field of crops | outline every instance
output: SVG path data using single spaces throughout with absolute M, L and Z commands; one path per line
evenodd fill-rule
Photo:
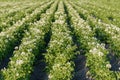
M 61 0 L 33 0 L 35 1 L 29 0 L 24 1 L 16 0 L 0 0 L 0 80 L 120 80 L 120 8 L 120 1 L 118 0 Z

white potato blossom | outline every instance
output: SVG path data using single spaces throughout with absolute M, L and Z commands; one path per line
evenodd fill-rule
M 119 38 L 115 35 L 111 37 L 113 38 L 111 39 L 115 39 Z
M 53 75 L 49 74 L 48 78 L 50 79 L 53 78 Z
M 28 52 L 32 52 L 32 49 L 28 49 Z
M 19 73 L 16 73 L 16 76 L 19 76 Z
M 106 64 L 107 69 L 108 68 L 111 68 L 111 64 Z
M 3 25 L 6 25 L 6 22 L 2 22 Z
M 94 48 L 89 51 L 89 52 L 95 55 L 97 54 L 99 56 L 103 56 L 104 55 L 103 52 L 102 52 L 98 49 L 96 48 Z
M 60 64 L 55 64 L 53 67 L 53 69 L 56 69 L 60 67 Z
M 30 29 L 34 31 L 32 32 L 40 33 L 40 30 L 37 28 L 32 28 Z
M 66 23 L 62 20 L 56 20 L 55 23 L 62 24 Z
M 5 36 L 7 34 L 5 32 L 1 32 L 0 35 L 1 36 Z
M 24 61 L 22 60 L 17 60 L 16 63 L 18 65 L 20 65 L 24 63 Z
M 100 23 L 102 24 L 106 27 L 104 28 L 108 30 L 107 31 L 115 32 L 113 31 L 115 31 L 119 33 L 120 29 L 120 28 L 112 24 Z
M 6 35 L 7 38 L 9 38 L 9 35 Z
M 13 49 L 18 50 L 19 47 L 17 46 Z
M 22 52 L 21 55 L 25 55 L 25 52 Z
M 34 39 L 30 41 L 25 42 L 27 41 L 23 41 L 24 46 L 25 45 L 33 43 L 37 40 L 35 39 Z

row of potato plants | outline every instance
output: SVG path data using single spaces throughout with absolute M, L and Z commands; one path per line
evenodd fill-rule
M 38 17 L 40 17 L 41 14 L 46 11 L 46 9 L 50 7 L 50 6 L 53 2 L 54 1 L 50 2 L 35 9 L 32 13 L 33 14 L 28 15 L 20 21 L 16 23 L 16 24 L 4 31 L 0 33 L 0 61 L 4 59 L 7 55 L 13 51 L 14 47 L 20 43 L 22 38 L 24 34 L 24 32 L 26 32 L 28 28 L 32 23 L 36 22 Z
M 92 27 L 95 33 L 95 35 L 101 42 L 106 44 L 109 45 L 109 50 L 108 48 L 110 54 L 112 51 L 112 53 L 116 55 L 115 56 L 119 59 L 120 59 L 120 54 L 119 56 L 120 51 L 120 47 L 118 46 L 120 46 L 119 41 L 120 43 L 120 31 L 119 33 L 120 29 L 120 28 L 117 27 L 112 25 L 106 24 L 102 22 L 98 21 L 92 17 L 90 16 L 89 12 L 88 12 L 85 10 L 81 8 L 76 6 L 75 10 L 76 9 L 81 15 L 81 13 L 87 17 L 87 20 L 88 22 Z M 117 71 L 114 72 L 116 76 L 117 80 L 118 79 L 120 78 L 119 75 L 120 77 L 120 71 L 119 73 L 120 68 L 118 67 Z
M 76 49 L 76 44 L 75 46 L 72 40 L 72 36 L 70 35 L 71 33 L 68 28 L 66 21 L 67 16 L 66 16 L 63 3 L 64 2 L 60 1 L 58 6 L 58 10 L 56 12 L 54 16 L 55 20 L 55 21 L 51 27 L 52 33 L 51 39 L 48 45 L 47 53 L 45 55 L 45 59 L 47 64 L 48 76 L 49 80 L 71 80 L 72 76 L 72 72 L 74 71 L 74 63 L 70 60 L 75 57 L 75 54 L 77 54 Z
M 5 9 L 4 9 L 0 10 L 0 14 L 1 12 L 0 17 L 0 22 L 3 21 L 4 20 L 4 22 L 7 18 L 15 16 L 16 13 L 18 13 L 23 10 L 27 9 L 31 7 L 31 8 L 34 7 L 32 8 L 37 7 L 38 7 L 43 4 L 44 4 L 50 1 L 51 0 L 47 0 L 38 2 L 34 2 L 26 1 L 28 2 L 24 1 L 20 3 L 18 2 L 16 2 L 20 4 L 19 5 L 15 5 L 11 8 L 9 8 L 9 6 Z M 29 13 L 31 12 L 30 10 Z M 12 1 L 12 3 L 13 3 L 13 2 Z M 5 13 L 4 11 L 5 10 Z M 2 12 L 3 12 L 3 13 L 2 14 Z M 40 4 L 40 5 L 39 5 L 39 4 Z M 2 19 L 3 19 L 3 20 L 2 20 Z
M 112 13 L 114 12 L 112 11 L 108 11 L 104 9 L 99 8 L 95 6 L 91 5 L 87 4 L 89 5 L 81 5 L 81 7 L 82 7 L 90 12 L 92 16 L 93 15 L 96 19 L 98 16 L 98 19 L 109 24 L 113 24 L 119 27 L 120 28 L 119 24 L 120 25 L 119 19 L 120 20 L 119 14 L 120 14 L 120 13 Z
M 13 4 L 11 1 L 11 3 L 9 2 L 4 2 L 0 1 L 0 10 L 6 8 L 8 8 L 8 4 L 10 8 L 19 4 L 19 2 Z M 4 4 L 3 5 L 3 3 L 4 3 Z
M 87 20 L 92 27 L 94 31 L 95 29 L 96 35 L 101 41 L 102 42 L 103 42 L 110 45 L 110 49 L 112 49 L 115 53 L 118 58 L 120 58 L 120 53 L 119 55 L 120 51 L 120 46 L 119 48 L 120 44 L 120 28 L 116 26 L 110 24 L 106 24 L 102 22 L 95 19 L 94 17 L 90 16 L 90 15 L 89 11 L 87 11 L 77 6 L 73 5 L 75 8 L 76 10 L 77 8 L 77 10 L 81 15 L 81 13 L 87 17 Z
M 0 11 L 1 12 L 1 14 L 0 14 L 0 18 L 3 18 L 4 17 L 12 16 L 12 14 L 16 13 L 17 11 L 24 9 L 24 8 L 27 8 L 28 6 L 23 5 L 23 6 L 20 7 L 17 7 L 17 5 L 13 7 L 16 7 L 14 9 L 9 9 L 9 12 L 7 12 L 7 10 L 6 10 L 6 13 L 4 11 L 5 9 L 4 9 Z M 29 5 L 29 6 L 31 6 Z M 15 9 L 16 8 L 16 9 Z M 3 13 L 2 13 L 3 12 Z M 1 20 L 1 19 L 0 19 Z
M 78 12 L 67 2 L 65 2 L 65 4 L 67 7 L 67 8 L 69 15 L 71 18 L 72 27 L 73 27 L 75 35 L 76 35 L 77 39 L 80 44 L 80 48 L 82 49 L 85 54 L 86 58 L 87 56 L 86 65 L 89 69 L 89 72 L 88 70 L 87 75 L 91 75 L 92 76 L 88 78 L 90 78 L 98 80 L 102 79 L 102 80 L 106 79 L 108 80 L 112 80 L 110 79 L 114 80 L 116 79 L 115 75 L 111 72 L 113 71 L 108 70 L 112 67 L 111 66 L 107 58 L 108 52 L 105 48 L 105 45 L 104 44 L 100 44 L 96 38 L 94 37 L 94 33 L 91 28 L 88 24 L 89 23 L 85 22 L 82 18 L 81 19 Z
M 22 6 L 26 7 L 24 6 L 30 6 L 34 4 L 39 4 L 37 3 L 34 2 L 34 3 L 24 1 L 22 2 L 15 2 L 17 3 L 11 2 L 12 4 L 9 4 L 10 3 L 9 1 L 7 5 L 7 3 L 6 2 L 2 2 L 2 4 L 6 4 L 6 6 L 4 7 L 0 7 L 1 8 L 0 11 L 1 12 L 0 16 L 9 14 L 15 11 L 20 10 L 24 7 Z M 13 3 L 15 5 L 12 5 Z
M 96 8 L 104 9 L 105 10 L 109 12 L 109 11 L 116 15 L 119 15 L 120 14 L 120 10 L 116 8 L 109 6 L 108 8 L 108 4 L 107 6 L 105 2 L 103 6 L 101 6 L 101 4 L 94 2 L 95 3 L 91 2 L 88 2 L 86 3 L 92 6 L 96 6 Z
M 34 7 L 32 8 L 36 7 L 40 7 L 39 6 L 46 3 L 50 1 L 51 0 L 45 0 L 47 1 L 42 1 L 38 3 L 37 2 L 31 3 L 32 2 L 28 3 L 24 3 L 20 4 L 22 6 L 20 7 L 19 5 L 13 6 L 15 8 L 11 9 L 12 8 L 8 9 L 11 11 L 9 13 L 8 11 L 5 15 L 5 12 L 3 15 L 2 13 L 0 17 L 2 17 L 0 18 L 6 17 L 4 18 L 11 17 L 20 11 L 26 9 Z M 18 6 L 18 7 L 17 8 L 17 6 Z M 4 10 L 4 9 L 3 8 L 3 10 Z
M 40 6 L 39 4 L 35 5 L 29 6 L 24 6 L 24 8 L 22 10 L 16 11 L 7 15 L 8 16 L 4 15 L 6 16 L 2 16 L 2 18 L 0 20 L 1 20 L 0 23 L 0 32 L 9 27 L 10 27 L 16 23 L 17 23 L 17 21 L 23 20 L 21 19 L 26 17 L 24 16 L 31 14 L 34 9 Z
M 58 1 L 57 1 L 53 4 L 52 4 L 51 8 L 46 11 L 47 12 L 42 14 L 42 18 L 41 19 L 30 26 L 29 27 L 29 31 L 25 32 L 24 38 L 23 38 L 21 43 L 19 47 L 17 47 L 15 51 L 13 53 L 13 57 L 10 58 L 10 62 L 8 63 L 8 67 L 3 69 L 2 70 L 1 72 L 2 76 L 2 80 L 30 80 L 30 75 L 33 70 L 33 64 L 37 55 L 38 56 L 40 55 L 40 51 L 43 49 L 44 49 L 46 42 L 45 44 L 44 38 L 45 40 L 45 35 L 49 32 L 50 28 L 51 15 L 52 17 L 53 15 L 53 14 L 56 8 L 57 4 Z M 47 7 L 51 2 L 50 3 L 45 5 Z M 44 9 L 43 7 L 40 8 Z
M 79 3 L 83 5 L 79 5 L 78 3 L 76 4 L 84 8 L 85 9 L 87 9 L 90 13 L 91 11 L 91 15 L 94 15 L 92 16 L 97 17 L 103 21 L 109 24 L 111 24 L 111 23 L 120 27 L 119 24 L 120 24 L 119 20 L 120 20 L 119 14 L 120 14 L 119 12 L 115 13 L 112 11 L 108 11 L 105 9 L 100 8 L 94 5 L 92 5 L 88 2 L 89 3 L 85 3 L 83 4 L 79 2 Z M 116 11 L 116 10 L 115 9 L 115 11 Z
M 109 29 L 112 32 L 116 33 L 116 34 L 120 34 L 120 28 L 112 24 L 107 24 L 107 23 L 105 23 L 99 19 L 100 18 L 95 15 L 96 16 L 95 19 L 100 22 L 102 25 L 105 26 L 106 29 Z M 85 20 L 86 20 L 89 14 L 89 16 L 93 16 L 91 15 L 91 12 L 86 9 L 82 8 L 82 7 L 75 4 L 73 2 L 70 2 L 72 6 L 75 7 L 75 10 L 77 8 L 77 10 L 79 12 L 79 14 L 81 14 Z M 85 15 L 85 14 L 87 14 Z M 94 10 L 94 9 L 93 10 Z M 81 11 L 82 11 L 82 12 Z M 87 15 L 87 16 L 86 16 Z M 94 18 L 94 17 L 93 17 Z
M 4 1 L 0 1 L 0 9 L 7 8 L 11 8 L 15 6 L 20 5 L 20 4 L 28 2 L 28 1 L 27 1 L 21 2 L 23 1 L 19 2 L 15 2 L 13 5 L 13 2 L 9 1 L 11 2 Z M 29 2 L 29 3 L 30 3 L 31 2 Z
M 0 7 L 1 8 L 0 11 L 1 15 L 0 13 L 0 17 L 4 16 L 8 16 L 7 15 L 17 11 L 20 10 L 26 6 L 25 4 L 22 5 L 21 3 L 20 6 L 16 5 L 15 5 L 11 7 L 10 6 L 9 4 L 8 7 L 4 8 Z M 3 4 L 5 4 L 4 2 Z M 29 4 L 28 6 L 30 6 Z

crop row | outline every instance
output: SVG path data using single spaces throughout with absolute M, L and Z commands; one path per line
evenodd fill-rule
M 76 65 L 74 62 L 74 60 L 78 54 L 86 57 L 85 66 L 87 68 L 86 79 L 95 80 L 120 80 L 120 74 L 119 72 L 120 68 L 118 67 L 117 71 L 111 70 L 113 66 L 110 61 L 113 58 L 108 56 L 111 54 L 114 55 L 118 60 L 120 57 L 120 29 L 117 23 L 119 19 L 112 21 L 111 16 L 115 19 L 118 14 L 109 15 L 107 11 L 106 15 L 105 12 L 101 10 L 105 7 L 95 7 L 93 3 L 89 3 L 81 4 L 85 2 L 79 2 L 71 1 L 47 0 L 40 2 L 40 1 L 31 3 L 33 2 L 25 1 L 23 4 L 20 2 L 13 4 L 10 3 L 10 8 L 8 7 L 8 3 L 1 5 L 4 9 L 0 8 L 0 12 L 3 12 L 0 15 L 0 65 L 1 70 L 0 71 L 0 80 L 30 80 L 31 77 L 34 70 L 35 65 L 33 64 L 40 62 L 36 59 L 42 55 L 42 59 L 46 64 L 46 73 L 49 80 L 74 80 L 79 71 L 75 71 Z M 6 66 L 2 67 L 1 66 L 4 60 L 9 57 L 9 61 Z M 23 5 L 20 9 L 17 5 Z M 3 10 L 7 7 L 7 11 Z M 96 6 L 100 6 L 97 3 Z M 79 78 L 83 78 L 80 75 Z M 14 10 L 15 6 L 17 8 Z M 105 9 L 108 11 L 110 9 Z M 89 4 L 86 6 L 84 5 Z
M 82 5 L 83 4 L 79 2 L 77 5 L 78 5 L 87 10 L 92 14 L 90 15 L 93 15 L 95 17 L 100 19 L 100 20 L 105 22 L 109 24 L 113 24 L 118 26 L 119 27 L 120 27 L 119 24 L 120 24 L 119 19 L 120 21 L 120 16 L 119 18 L 120 13 L 118 12 L 114 12 L 118 10 L 110 11 L 112 9 L 108 10 L 105 9 L 101 8 L 100 8 L 94 5 L 92 5 L 89 3 L 85 3 Z M 82 4 L 80 5 L 78 4 Z
M 1 52 L 0 57 L 0 61 L 11 52 L 12 52 L 15 46 L 20 43 L 25 31 L 27 30 L 30 25 L 36 21 L 37 21 L 37 17 L 39 21 L 39 18 L 41 14 L 41 13 L 45 12 L 45 10 L 49 7 L 52 2 L 50 2 L 45 5 L 42 5 L 42 6 L 35 9 L 32 13 L 33 14 L 28 15 L 20 21 L 16 23 L 16 24 L 9 28 L 7 30 L 0 33 L 0 54 Z
M 9 14 L 10 13 L 15 11 L 20 10 L 24 7 L 27 6 L 25 7 L 29 6 L 36 5 L 39 3 L 33 2 L 34 3 L 27 1 L 23 2 L 15 2 L 14 5 L 12 1 L 11 3 L 9 2 L 2 2 L 0 6 L 2 6 L 0 8 L 0 12 L 1 12 L 0 16 Z M 42 3 L 44 1 L 39 2 Z M 4 4 L 4 6 L 1 5 Z
M 46 11 L 46 13 L 41 14 L 42 16 L 42 18 L 38 21 L 31 25 L 30 25 L 28 29 L 30 31 L 26 31 L 22 40 L 21 39 L 21 43 L 20 46 L 16 46 L 15 49 L 16 49 L 13 53 L 13 57 L 10 58 L 10 62 L 8 63 L 8 67 L 3 69 L 2 69 L 1 73 L 2 77 L 2 80 L 19 80 L 17 79 L 24 80 L 22 79 L 27 80 L 29 80 L 30 76 L 30 74 L 33 70 L 33 64 L 35 60 L 35 57 L 38 56 L 39 56 L 41 50 L 45 47 L 45 43 L 44 39 L 46 34 L 48 33 L 50 28 L 49 29 L 50 24 L 49 19 L 50 21 L 51 17 L 53 14 L 56 8 L 57 2 L 57 0 L 51 7 L 51 8 Z M 44 10 L 53 2 L 50 2 L 45 5 L 44 5 L 39 8 L 39 12 L 37 13 L 42 13 L 40 12 Z
M 80 44 L 80 48 L 82 49 L 85 54 L 87 58 L 86 63 L 86 65 L 89 69 L 88 73 L 87 74 L 87 75 L 91 75 L 93 79 L 99 80 L 101 79 L 105 80 L 104 79 L 112 80 L 110 79 L 115 79 L 115 77 L 113 73 L 111 72 L 113 71 L 108 70 L 112 67 L 111 66 L 107 58 L 108 53 L 106 49 L 105 50 L 105 46 L 104 44 L 100 44 L 96 38 L 95 39 L 94 34 L 90 26 L 81 18 L 80 17 L 78 12 L 67 2 L 65 2 L 65 4 L 67 7 L 69 15 L 71 18 L 72 27 L 73 27 L 75 35 L 77 36 L 77 39 Z
M 120 44 L 119 45 L 120 40 L 119 38 L 120 36 L 120 31 L 119 33 L 120 29 L 120 28 L 117 27 L 110 24 L 108 24 L 98 21 L 94 18 L 91 16 L 90 15 L 89 11 L 87 11 L 83 9 L 80 7 L 76 6 L 73 4 L 72 4 L 74 7 L 79 13 L 80 14 L 84 15 L 87 19 L 87 21 L 93 29 L 93 32 L 95 32 L 95 35 L 101 42 L 106 44 L 109 45 L 109 51 L 110 53 L 112 49 L 112 53 L 113 51 L 115 55 L 118 59 L 119 58 L 120 46 L 119 48 Z M 120 78 L 119 75 L 120 75 L 119 72 L 115 72 L 118 80 Z M 116 70 L 119 70 L 119 66 L 118 69 Z
M 74 69 L 74 65 L 72 61 L 71 62 L 72 57 L 73 59 L 75 55 L 76 54 L 78 53 L 74 51 L 76 51 L 76 47 L 73 42 L 72 39 L 71 35 L 70 35 L 71 33 L 68 28 L 66 21 L 66 17 L 67 17 L 65 13 L 64 6 L 62 1 L 60 1 L 58 6 L 58 10 L 56 12 L 54 16 L 55 20 L 56 21 L 52 24 L 51 28 L 52 32 L 52 35 L 50 41 L 48 45 L 47 53 L 45 54 L 46 64 L 47 62 L 48 76 L 49 80 L 71 80 L 72 76 L 72 73 Z
M 34 9 L 41 6 L 43 4 L 45 4 L 45 2 L 43 2 L 43 3 L 42 2 L 40 6 L 40 4 L 36 4 L 31 6 L 27 6 L 26 8 L 26 6 L 21 10 L 16 11 L 4 16 L 2 16 L 2 18 L 0 20 L 1 20 L 0 23 L 0 32 L 5 29 L 12 26 L 13 25 L 18 22 L 23 18 L 25 18 L 25 16 L 31 14 Z
M 120 47 L 119 41 L 120 43 L 120 28 L 110 24 L 107 24 L 97 20 L 91 16 L 90 15 L 89 11 L 87 11 L 79 7 L 74 5 L 75 9 L 81 14 L 82 14 L 87 17 L 87 20 L 88 22 L 91 26 L 96 34 L 96 38 L 97 36 L 99 40 L 100 38 L 100 41 L 106 43 L 107 45 L 108 43 L 110 47 L 109 47 L 115 54 L 118 58 L 120 57 L 119 52 L 120 54 L 120 49 L 119 45 Z

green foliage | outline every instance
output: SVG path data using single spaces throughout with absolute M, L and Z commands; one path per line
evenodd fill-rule
M 12 55 L 6 67 L 0 70 L 0 80 L 30 80 L 31 73 L 33 72 L 34 63 L 36 63 L 36 58 L 40 55 L 44 55 L 44 60 L 46 63 L 46 71 L 49 80 L 70 80 L 74 77 L 76 77 L 77 72 L 75 68 L 77 67 L 73 60 L 77 58 L 75 57 L 79 54 L 86 57 L 86 61 L 85 66 L 88 70 L 86 74 L 86 78 L 98 80 L 120 80 L 120 65 L 117 69 L 117 71 L 113 71 L 112 68 L 114 67 L 111 63 L 111 57 L 108 57 L 109 53 L 115 56 L 116 59 L 120 59 L 120 9 L 119 11 L 120 5 L 120 0 L 55 0 L 25 0 L 26 1 L 18 0 L 0 0 L 0 56 L 0 67 L 1 69 L 1 64 L 4 59 L 11 53 Z M 81 74 L 83 69 L 80 69 Z M 106 45 L 110 45 L 107 48 Z

